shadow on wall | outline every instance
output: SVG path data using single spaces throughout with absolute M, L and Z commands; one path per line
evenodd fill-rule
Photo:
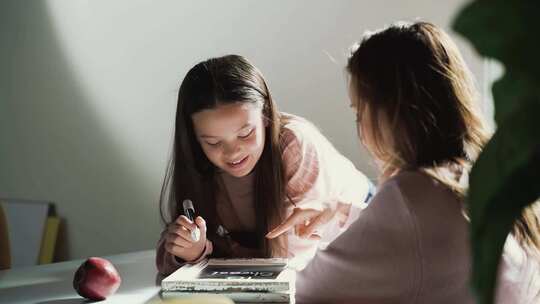
M 115 142 L 91 106 L 92 100 L 85 93 L 85 89 L 74 74 L 70 63 L 64 55 L 47 12 L 47 1 L 27 1 L 7 0 L 0 3 L 0 67 L 0 172 L 0 197 L 14 197 L 55 201 L 59 215 L 65 220 L 57 259 L 62 260 L 92 255 L 103 255 L 152 248 L 158 235 L 159 226 L 157 201 L 160 181 L 154 180 L 135 169 L 128 159 L 129 151 L 123 150 L 119 143 Z

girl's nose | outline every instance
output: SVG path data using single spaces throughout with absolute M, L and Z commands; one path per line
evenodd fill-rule
M 230 144 L 225 144 L 224 149 L 224 153 L 227 158 L 230 159 L 235 160 L 232 158 L 239 156 L 241 149 L 240 150 L 240 145 L 232 143 L 228 143 Z

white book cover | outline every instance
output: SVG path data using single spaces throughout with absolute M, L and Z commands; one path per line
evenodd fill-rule
M 186 264 L 164 279 L 161 284 L 162 291 L 203 292 L 227 292 L 231 293 L 238 292 L 288 292 L 293 285 L 294 287 L 295 271 L 287 266 L 287 259 L 277 258 L 272 258 L 268 259 L 208 259 L 196 264 Z

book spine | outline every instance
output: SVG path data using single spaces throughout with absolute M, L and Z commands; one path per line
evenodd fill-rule
M 196 293 L 188 292 L 170 291 L 166 291 L 161 293 L 162 298 L 166 300 L 171 299 L 187 299 L 191 300 L 195 303 L 198 298 L 204 299 L 205 296 L 219 295 L 220 296 L 226 297 L 236 302 L 245 303 L 290 303 L 290 294 L 282 292 L 275 293 L 269 292 L 225 292 L 221 293 L 211 292 Z
M 162 289 L 166 291 L 254 291 L 277 292 L 289 291 L 289 282 L 227 282 L 189 281 L 176 281 L 172 282 L 162 281 Z
M 55 247 L 60 223 L 60 219 L 57 217 L 53 217 L 49 216 L 46 220 L 43 238 L 42 239 L 41 247 L 39 257 L 39 264 L 47 264 L 53 262 L 54 254 Z

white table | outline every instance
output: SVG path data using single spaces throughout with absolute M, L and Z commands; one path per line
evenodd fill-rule
M 41 304 L 77 304 L 88 303 L 88 301 L 79 296 L 73 288 L 72 282 L 75 271 L 84 260 L 73 260 L 75 261 L 64 262 L 30 267 L 16 268 L 10 270 L 0 271 L 0 304 L 20 304 L 24 303 Z M 121 275 L 122 281 L 121 285 L 117 292 L 106 300 L 96 303 L 110 304 L 114 303 L 121 304 L 160 303 L 159 292 L 160 288 L 156 283 L 155 250 L 151 250 L 105 257 L 113 263 Z
M 15 268 L 10 270 L 0 271 L 0 304 L 83 304 L 93 303 L 78 295 L 72 285 L 74 273 L 84 260 L 70 261 L 30 267 Z M 162 302 L 159 292 L 160 288 L 156 280 L 157 270 L 155 264 L 155 250 L 143 251 L 105 257 L 112 262 L 120 274 L 122 282 L 116 293 L 105 300 L 95 303 L 104 304 L 157 304 Z

